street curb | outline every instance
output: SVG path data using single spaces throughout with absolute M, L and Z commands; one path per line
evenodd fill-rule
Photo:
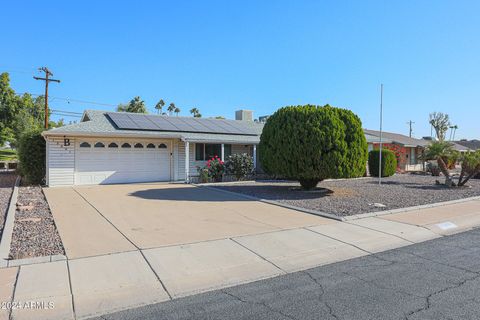
M 418 210 L 438 207 L 467 202 L 471 201 L 480 200 L 480 196 L 472 197 L 454 200 L 423 205 L 414 206 L 389 210 L 373 212 L 365 213 L 354 215 L 344 217 L 342 221 L 349 221 L 361 219 L 370 217 L 374 217 L 392 214 L 413 211 Z
M 345 221 L 344 217 L 340 217 L 335 215 L 319 211 L 313 210 L 308 209 L 286 204 L 271 200 L 264 199 L 248 195 L 230 191 L 224 190 L 220 188 L 213 187 L 202 185 L 195 185 L 196 187 L 203 188 L 211 190 L 218 191 L 239 197 L 242 197 L 250 200 L 263 202 L 268 204 L 286 208 L 310 214 L 327 218 L 332 219 L 338 221 Z
M 15 182 L 10 200 L 10 203 L 6 215 L 5 222 L 0 243 L 0 266 L 6 265 L 6 260 L 10 259 L 9 258 L 10 249 L 14 226 L 16 208 L 16 204 L 18 195 L 18 189 L 21 179 L 19 175 Z
M 66 261 L 67 257 L 63 255 L 51 255 L 47 256 L 44 256 L 29 258 L 10 260 L 6 261 L 6 265 L 0 266 L 0 269 L 3 268 L 15 267 L 20 266 L 37 264 L 53 262 L 60 261 Z

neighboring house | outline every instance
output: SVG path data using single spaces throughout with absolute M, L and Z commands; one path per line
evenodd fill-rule
M 475 139 L 471 140 L 462 139 L 464 140 L 455 141 L 456 144 L 459 145 L 469 148 L 471 150 L 480 150 L 480 140 Z
M 247 153 L 253 156 L 255 167 L 257 157 L 256 148 L 263 128 L 263 124 L 252 121 L 252 113 L 246 110 L 236 113 L 237 120 L 232 120 L 154 115 L 86 110 L 79 123 L 48 130 L 43 133 L 46 140 L 46 149 L 47 185 L 51 186 L 161 181 L 183 181 L 188 182 L 198 176 L 197 166 L 203 166 L 209 158 L 216 155 L 224 159 L 230 154 L 239 153 Z
M 397 169 L 399 172 L 412 171 L 419 171 L 424 170 L 424 162 L 419 159 L 424 149 L 430 142 L 426 140 L 413 138 L 400 134 L 388 132 L 382 132 L 382 142 L 383 148 L 391 150 L 394 152 L 397 158 Z M 364 130 L 368 145 L 368 150 L 378 149 L 380 142 L 380 131 L 365 129 Z
M 421 160 L 421 156 L 424 150 L 433 140 L 424 138 L 425 139 L 419 139 L 400 134 L 388 132 L 382 132 L 382 142 L 384 148 L 392 150 L 395 154 L 397 158 L 397 169 L 399 172 L 418 171 L 424 170 L 424 162 Z M 368 150 L 378 149 L 380 141 L 380 131 L 364 129 L 365 134 L 368 144 Z M 452 141 L 453 149 L 462 153 L 473 151 L 468 147 Z

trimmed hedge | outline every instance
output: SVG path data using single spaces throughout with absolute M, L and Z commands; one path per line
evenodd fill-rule
M 46 144 L 40 130 L 38 130 L 24 132 L 20 138 L 18 149 L 18 156 L 20 164 L 20 171 L 28 183 L 35 184 L 40 184 L 44 182 L 45 175 L 46 149 Z
M 382 149 L 382 177 L 387 177 L 391 176 L 396 173 L 397 164 L 397 160 L 394 152 L 390 150 L 386 149 Z M 379 160 L 380 150 L 373 150 L 369 152 L 369 156 L 368 163 L 370 175 L 375 177 L 379 177 Z
M 367 157 L 367 144 L 360 119 L 354 113 L 349 110 L 327 106 L 304 105 L 306 106 L 290 106 L 279 109 L 269 118 L 264 127 L 261 135 L 259 147 L 259 159 L 263 169 L 269 174 L 299 181 L 304 189 L 312 189 L 321 181 L 328 178 L 348 178 L 364 176 Z

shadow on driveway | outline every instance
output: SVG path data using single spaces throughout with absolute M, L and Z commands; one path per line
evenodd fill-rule
M 230 185 L 228 186 L 225 185 L 216 187 L 223 190 L 249 195 L 268 200 L 303 200 L 316 199 L 330 196 L 334 194 L 334 191 L 327 188 L 316 188 L 315 190 L 309 191 L 301 190 L 300 187 L 288 185 Z
M 165 200 L 203 202 L 213 202 L 244 201 L 253 201 L 239 195 L 238 196 L 225 193 L 220 191 L 195 187 L 179 187 L 177 188 L 163 188 L 140 190 L 130 193 L 129 196 L 131 196 L 149 200 Z

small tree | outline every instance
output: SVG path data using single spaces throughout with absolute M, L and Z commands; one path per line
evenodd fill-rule
M 462 167 L 458 183 L 458 186 L 463 186 L 473 177 L 474 177 L 480 173 L 480 150 L 473 152 L 468 152 L 463 155 L 462 160 Z
M 386 149 L 382 149 L 382 165 L 381 169 L 382 177 L 388 177 L 393 175 L 396 171 L 397 164 L 397 160 L 394 152 L 390 150 Z M 368 164 L 370 175 L 375 177 L 379 177 L 379 169 L 380 161 L 379 157 L 380 153 L 380 150 L 373 150 L 369 152 Z
M 448 168 L 448 161 L 455 153 L 451 143 L 443 141 L 433 141 L 426 149 L 424 154 L 422 158 L 426 160 L 436 160 L 438 164 L 440 171 L 444 174 L 445 178 L 445 185 L 449 186 L 453 186 L 453 181 Z M 445 159 L 447 159 L 447 164 L 445 160 Z
M 434 112 L 430 114 L 430 118 L 429 122 L 435 130 L 437 138 L 440 141 L 444 141 L 446 136 L 446 134 L 449 128 L 451 123 L 450 122 L 448 114 L 445 114 L 441 112 Z
M 348 110 L 326 106 L 305 105 L 284 107 L 275 112 L 266 122 L 261 135 L 259 147 L 259 155 L 262 167 L 267 173 L 280 176 L 299 181 L 303 189 L 312 189 L 321 181 L 327 178 L 346 178 L 363 176 L 365 172 L 367 156 L 367 144 L 360 119 L 352 112 Z
M 34 130 L 23 133 L 19 142 L 18 154 L 21 174 L 24 176 L 28 183 L 37 184 L 42 183 L 45 177 L 45 164 L 46 144 L 40 130 Z
M 233 154 L 228 157 L 225 163 L 226 173 L 234 175 L 237 180 L 241 180 L 253 173 L 254 167 L 253 158 L 249 155 L 245 153 L 241 154 Z

